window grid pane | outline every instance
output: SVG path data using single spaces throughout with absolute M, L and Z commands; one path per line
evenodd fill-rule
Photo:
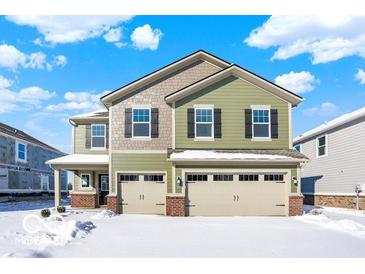
M 133 122 L 148 123 L 149 123 L 150 120 L 149 109 L 133 109 Z
M 144 181 L 162 182 L 163 182 L 163 175 L 159 174 L 155 175 L 144 175 Z
M 190 181 L 207 181 L 207 175 L 205 174 L 190 174 L 188 175 L 187 176 L 187 180 Z
M 122 181 L 139 181 L 139 175 L 135 174 L 121 174 L 119 178 L 121 182 Z
M 217 174 L 213 175 L 213 181 L 233 181 L 233 175 L 231 174 Z
M 239 181 L 258 181 L 259 179 L 259 175 L 257 174 L 242 174 L 240 175 L 239 176 Z
M 264 180 L 267 181 L 283 181 L 284 179 L 283 175 L 281 174 L 268 174 L 264 176 Z
M 269 110 L 253 110 L 253 123 L 269 123 Z
M 105 126 L 103 125 L 92 125 L 92 136 L 95 137 L 104 137 L 105 135 Z

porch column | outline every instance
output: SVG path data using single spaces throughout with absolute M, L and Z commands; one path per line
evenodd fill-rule
M 61 173 L 59 168 L 55 168 L 54 171 L 54 191 L 55 207 L 60 206 L 61 204 Z

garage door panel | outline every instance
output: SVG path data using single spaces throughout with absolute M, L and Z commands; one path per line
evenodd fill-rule
M 186 187 L 187 207 L 188 216 L 226 216 L 265 215 L 286 215 L 286 191 L 287 183 L 268 182 L 263 180 L 263 175 L 260 176 L 260 180 L 251 182 L 238 180 L 237 173 L 232 181 L 213 181 L 213 176 L 208 175 L 208 180 L 205 182 L 188 183 Z
M 144 174 L 138 174 L 140 180 L 136 181 L 120 182 L 120 188 L 121 192 L 120 194 L 122 205 L 122 213 L 127 214 L 165 214 L 166 177 L 164 175 L 164 181 L 159 182 L 149 181 L 144 181 Z

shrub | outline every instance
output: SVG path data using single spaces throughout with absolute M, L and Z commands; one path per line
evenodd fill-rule
M 41 212 L 41 216 L 45 218 L 49 217 L 51 215 L 51 211 L 48 209 L 42 209 Z
M 58 213 L 65 213 L 66 212 L 66 208 L 63 206 L 57 206 L 56 210 L 57 210 Z

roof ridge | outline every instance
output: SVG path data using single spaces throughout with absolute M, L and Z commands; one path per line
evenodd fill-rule
M 47 147 L 49 149 L 65 154 L 65 153 L 47 144 L 40 140 L 21 130 L 1 122 L 0 123 L 0 132 L 23 140 L 28 142 L 36 144 Z

